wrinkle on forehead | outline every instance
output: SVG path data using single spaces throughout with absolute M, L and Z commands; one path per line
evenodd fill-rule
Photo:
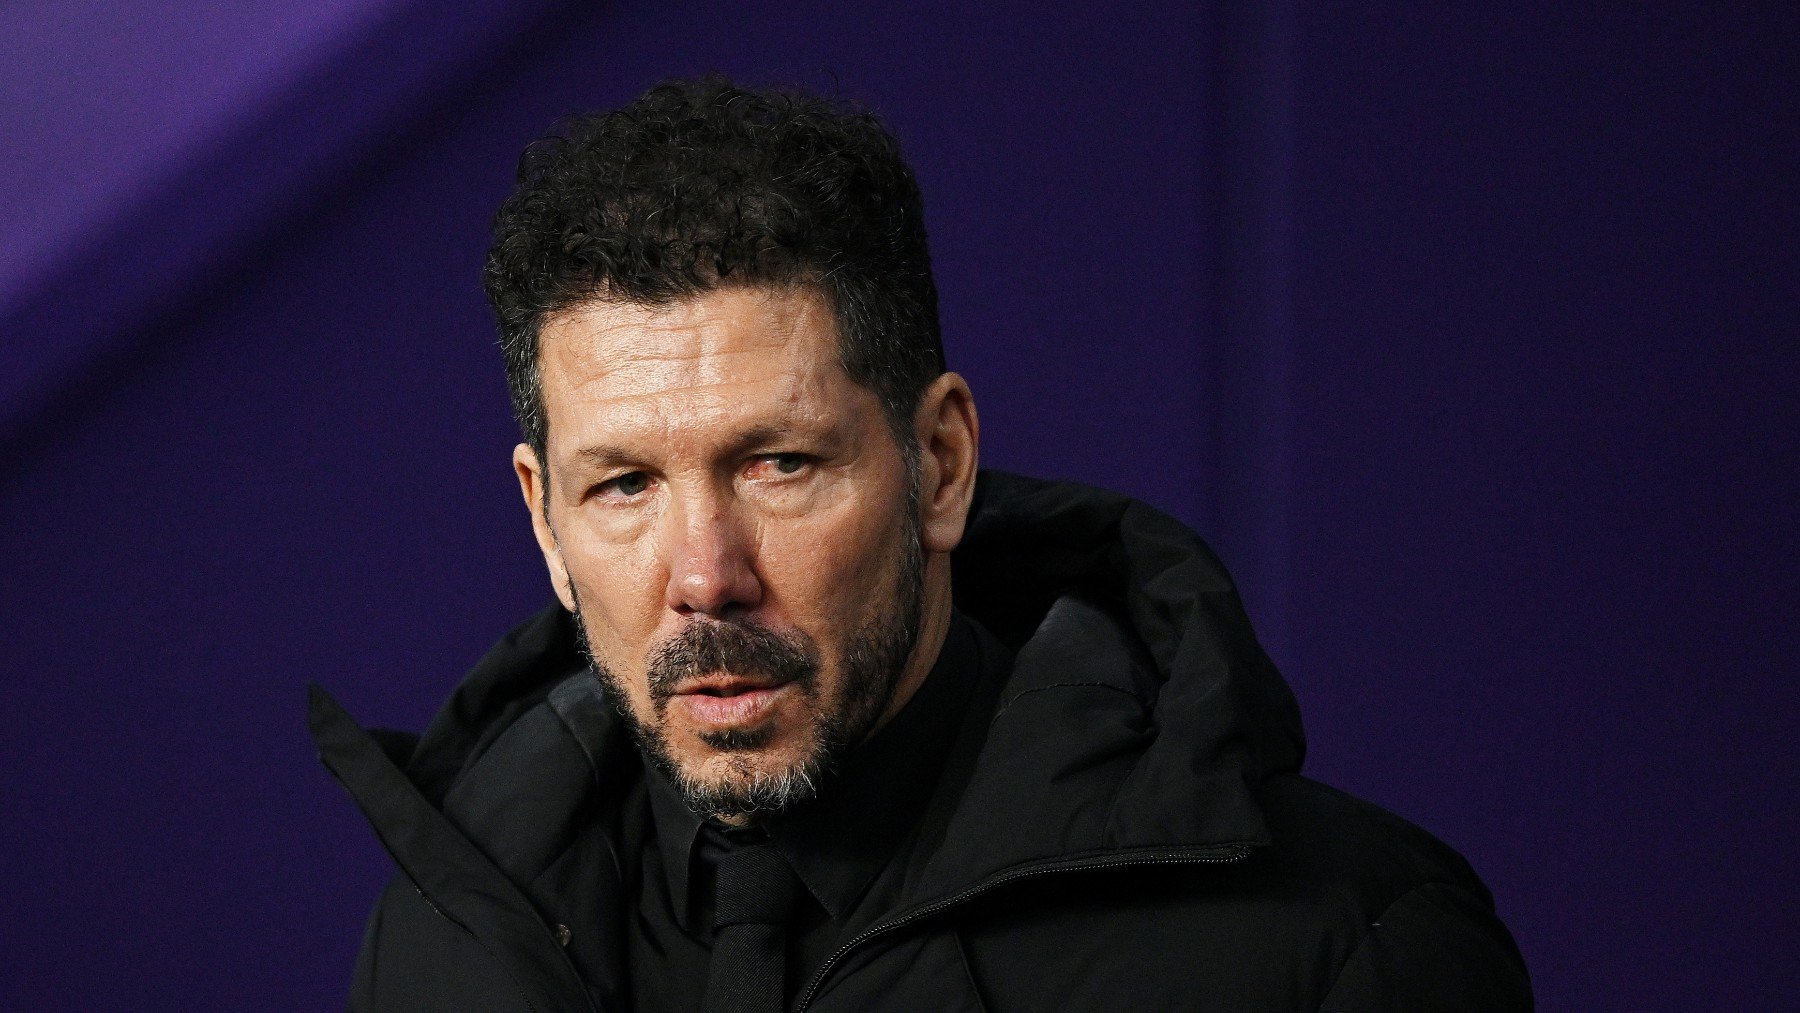
M 835 320 L 820 294 L 805 288 L 769 290 L 724 289 L 664 307 L 592 302 L 548 321 L 540 347 L 547 407 L 570 435 L 600 428 L 647 428 L 671 437 L 676 430 L 704 429 L 751 405 L 780 412 L 797 421 L 826 414 L 851 382 L 839 363 Z

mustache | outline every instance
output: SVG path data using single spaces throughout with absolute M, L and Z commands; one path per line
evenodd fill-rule
M 647 667 L 648 690 L 655 701 L 666 701 L 683 680 L 715 672 L 723 672 L 799 684 L 803 690 L 812 687 L 818 668 L 814 646 L 802 637 L 782 635 L 754 623 L 694 620 L 655 650 Z

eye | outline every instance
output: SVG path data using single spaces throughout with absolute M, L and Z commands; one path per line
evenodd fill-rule
M 775 453 L 758 456 L 751 467 L 751 474 L 765 479 L 796 475 L 804 471 L 813 460 L 809 455 L 798 453 Z
M 635 497 L 648 489 L 649 477 L 646 473 L 639 471 L 621 475 L 600 484 L 596 489 L 600 495 L 627 498 Z

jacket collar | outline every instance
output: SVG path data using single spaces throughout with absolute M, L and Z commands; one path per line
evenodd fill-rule
M 953 877 L 995 873 L 1001 866 L 1106 851 L 1266 843 L 1269 835 L 1251 789 L 1269 773 L 1298 770 L 1305 750 L 1296 701 L 1255 638 L 1228 574 L 1201 539 L 1175 519 L 1118 493 L 985 472 L 967 533 L 953 565 L 958 602 L 1016 649 L 1017 656 L 935 861 L 941 873 L 926 884 L 942 887 Z

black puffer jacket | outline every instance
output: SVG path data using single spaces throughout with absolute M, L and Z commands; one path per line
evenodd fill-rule
M 1228 577 L 1208 549 L 1181 524 L 1135 501 L 1099 490 L 984 473 L 970 529 L 954 560 L 957 604 L 1017 652 L 1010 675 L 978 691 L 930 808 L 928 858 L 910 896 L 816 971 L 796 1005 L 809 1010 L 1045 1010 L 1528 1009 L 1527 972 L 1484 887 L 1458 854 L 1399 818 L 1298 775 L 1303 743 L 1295 700 L 1256 642 Z M 636 755 L 619 720 L 577 657 L 567 615 L 554 608 L 510 633 L 474 670 L 422 737 L 365 733 L 316 688 L 310 718 L 323 759 L 361 805 L 402 871 L 375 907 L 356 972 L 352 1006 L 372 1010 L 618 1010 L 627 1008 L 617 833 L 619 787 L 637 775 Z

